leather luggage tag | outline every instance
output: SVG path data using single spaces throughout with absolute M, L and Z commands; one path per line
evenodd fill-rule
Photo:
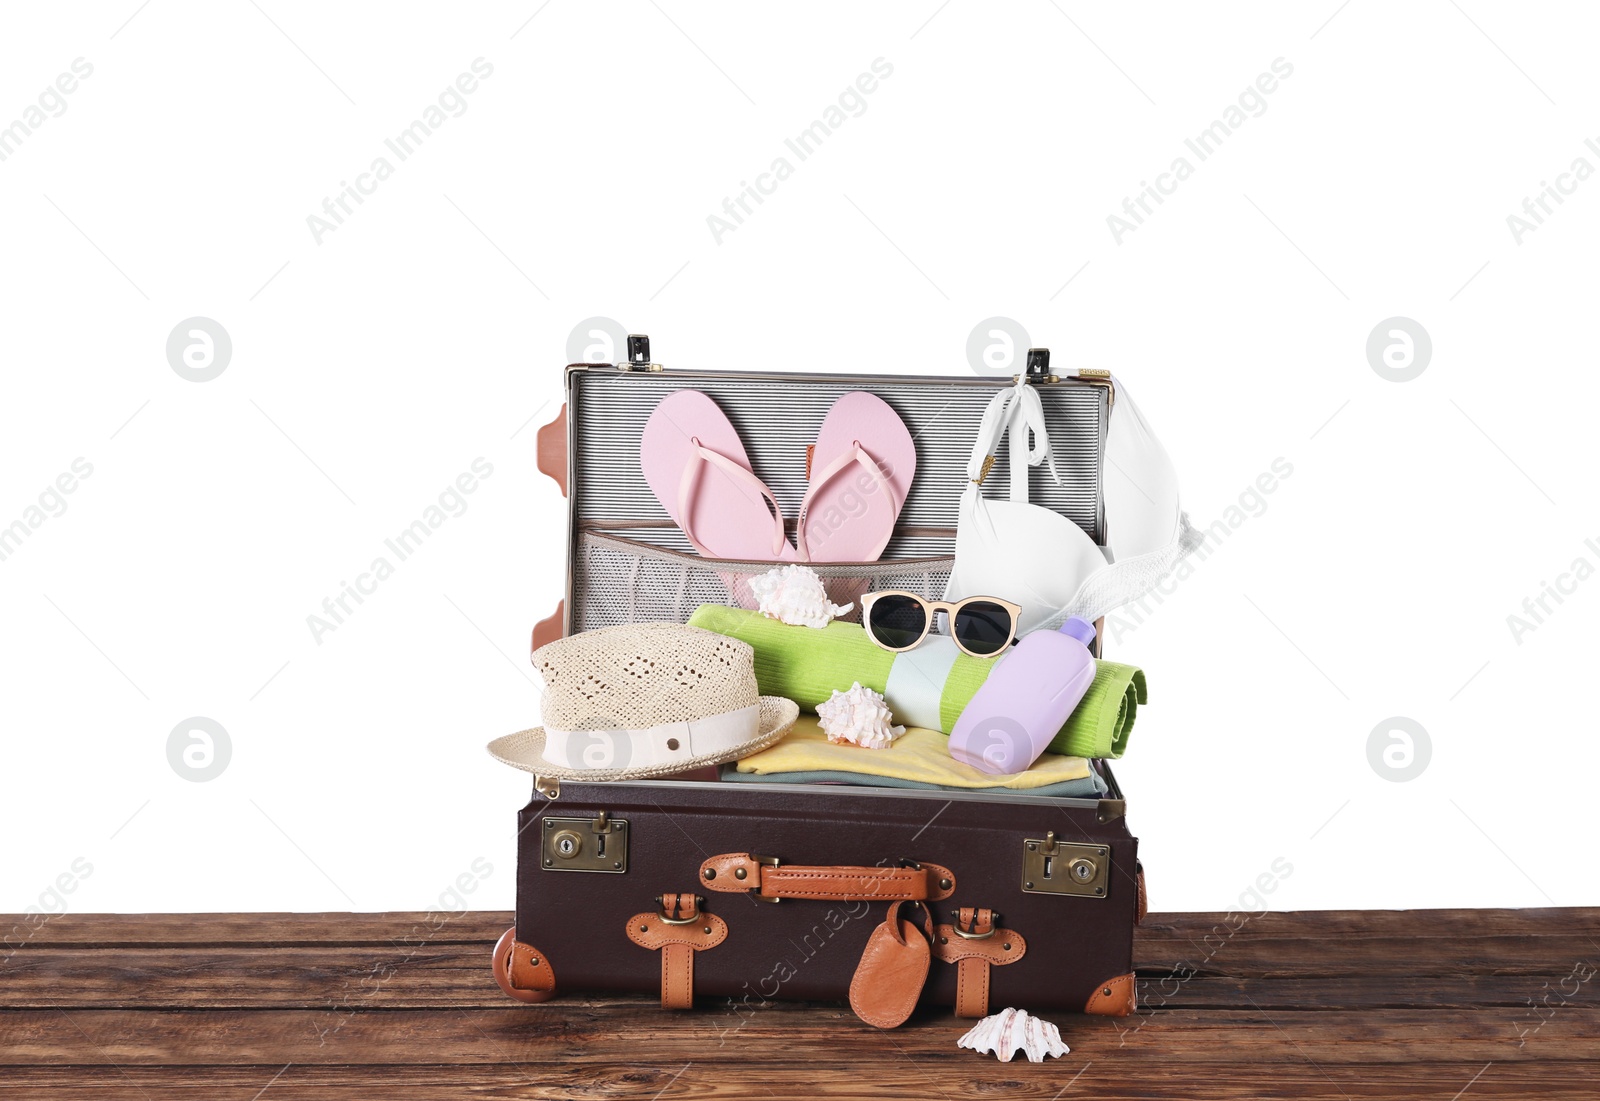
M 850 985 L 849 996 L 851 1007 L 860 1019 L 878 1028 L 894 1028 L 903 1023 L 913 1011 L 921 995 L 930 966 L 931 952 L 929 939 L 914 923 L 899 917 L 900 900 L 890 904 L 884 922 L 875 928 L 870 936 Z

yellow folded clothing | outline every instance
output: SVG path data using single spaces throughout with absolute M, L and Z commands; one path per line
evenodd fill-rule
M 1085 758 L 1045 753 L 1028 771 L 1008 776 L 988 775 L 950 757 L 948 750 L 949 738 L 945 734 L 912 726 L 887 749 L 865 749 L 854 745 L 829 743 L 815 716 L 802 714 L 787 735 L 772 747 L 739 760 L 736 771 L 766 775 L 795 772 L 828 771 L 875 775 L 957 788 L 1005 788 L 1022 791 L 1088 777 L 1091 771 Z

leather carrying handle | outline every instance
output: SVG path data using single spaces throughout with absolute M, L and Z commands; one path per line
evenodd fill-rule
M 955 891 L 955 878 L 948 868 L 926 862 L 895 866 L 830 866 L 786 865 L 776 858 L 749 854 L 723 854 L 706 859 L 700 867 L 700 884 L 711 890 L 730 893 L 746 893 L 759 900 L 775 902 L 786 898 L 837 901 L 938 901 L 949 897 Z

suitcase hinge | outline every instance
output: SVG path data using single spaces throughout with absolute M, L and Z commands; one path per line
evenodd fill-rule
M 1076 372 L 1076 376 L 1079 381 L 1093 385 L 1104 387 L 1107 393 L 1107 409 L 1114 407 L 1116 396 L 1114 379 L 1110 370 L 1102 368 L 1079 368 Z

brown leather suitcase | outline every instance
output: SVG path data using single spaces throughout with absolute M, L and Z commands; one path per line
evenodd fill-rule
M 517 921 L 495 948 L 493 970 L 506 994 L 530 1003 L 568 992 L 659 992 L 666 1007 L 698 1006 L 737 1019 L 769 999 L 845 1000 L 870 1022 L 889 1026 L 904 1015 L 888 1003 L 913 997 L 976 1017 L 1004 1007 L 1126 1015 L 1136 1006 L 1131 935 L 1145 908 L 1143 879 L 1121 792 L 1105 762 L 1094 762 L 1104 795 L 1082 798 L 859 786 L 734 783 L 717 780 L 717 770 L 666 780 L 588 783 L 536 778 L 531 802 L 519 814 Z M 855 568 L 866 585 L 939 591 L 948 575 L 958 500 L 977 417 L 1005 378 L 818 375 L 665 370 L 631 339 L 628 364 L 569 366 L 563 412 L 539 433 L 539 467 L 561 484 L 569 502 L 569 568 L 565 600 L 533 633 L 534 648 L 564 633 L 638 620 L 685 620 L 700 603 L 731 603 L 732 574 L 757 567 L 698 559 L 657 503 L 638 470 L 638 441 L 644 420 L 664 395 L 688 386 L 711 394 L 738 428 L 757 472 L 792 517 L 804 490 L 804 451 L 832 400 L 851 389 L 870 389 L 896 408 L 918 441 L 917 480 L 881 562 Z M 1105 373 L 1055 376 L 1034 370 L 1063 478 L 1060 486 L 1033 472 L 1030 499 L 1065 514 L 1103 543 L 1100 453 L 1115 392 Z M 924 936 L 932 956 L 920 992 L 879 959 Z

